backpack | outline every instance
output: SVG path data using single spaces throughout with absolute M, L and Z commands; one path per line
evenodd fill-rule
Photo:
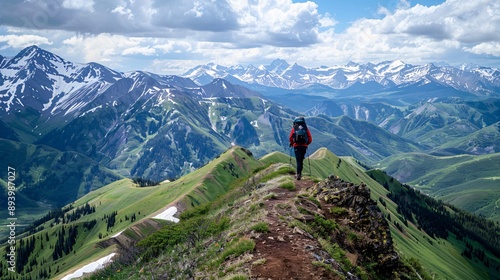
M 294 120 L 293 124 L 294 130 L 294 134 L 293 139 L 294 137 L 294 142 L 298 144 L 307 144 L 308 142 L 307 126 L 303 117 L 299 117 Z

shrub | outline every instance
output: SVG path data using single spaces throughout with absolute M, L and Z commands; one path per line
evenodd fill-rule
M 267 223 L 263 222 L 260 222 L 255 225 L 251 227 L 251 230 L 253 230 L 257 232 L 263 233 L 267 233 L 269 231 L 269 227 Z
M 344 215 L 348 213 L 347 209 L 340 207 L 335 206 L 330 209 L 330 213 L 337 215 Z
M 171 248 L 178 244 L 187 242 L 190 245 L 194 247 L 197 243 L 210 236 L 215 235 L 229 228 L 230 220 L 228 217 L 212 218 L 202 216 L 182 221 L 176 224 L 170 224 L 152 234 L 139 242 L 138 246 L 145 249 L 144 257 L 147 258 L 156 256 L 167 248 Z
M 211 207 L 211 203 L 207 203 L 194 207 L 194 208 L 183 211 L 180 216 L 181 220 L 183 220 L 193 218 L 199 216 L 205 215 L 206 214 L 210 211 Z
M 325 219 L 318 215 L 316 215 L 314 219 L 311 224 L 311 225 L 321 236 L 328 237 L 334 230 L 338 228 L 338 224 L 333 220 Z

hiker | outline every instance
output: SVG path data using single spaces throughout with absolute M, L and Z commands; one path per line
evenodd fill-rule
M 303 161 L 305 157 L 308 146 L 312 141 L 312 136 L 305 122 L 305 117 L 298 117 L 293 121 L 293 125 L 290 134 L 289 138 L 290 146 L 291 148 L 293 146 L 295 154 L 297 170 L 296 177 L 297 181 L 301 179 L 303 167 Z

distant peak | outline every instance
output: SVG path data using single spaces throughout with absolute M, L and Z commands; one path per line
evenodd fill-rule
M 42 51 L 42 49 L 35 45 L 34 45 L 27 47 L 20 51 L 18 55 L 21 56 L 25 57 L 28 56 L 33 56 L 33 55 Z
M 33 45 L 29 46 L 23 49 L 22 52 L 24 51 L 25 52 L 39 51 L 42 50 L 41 48 L 36 45 Z
M 278 66 L 284 66 L 288 67 L 289 65 L 285 60 L 281 59 L 275 59 L 271 64 L 271 66 L 277 67 Z
M 350 67 L 354 67 L 359 65 L 359 64 L 352 61 L 349 61 L 346 66 Z
M 394 60 L 396 61 L 392 61 L 391 65 L 396 66 L 406 65 L 405 64 L 402 60 Z
M 212 84 L 217 86 L 228 87 L 226 86 L 231 84 L 226 80 L 222 78 L 215 78 L 214 80 L 213 78 Z
M 470 63 L 465 63 L 461 65 L 458 68 L 461 70 L 470 70 L 480 68 L 482 67 L 476 64 Z
M 17 55 L 17 57 L 22 58 L 20 57 L 29 58 L 37 58 L 41 57 L 44 59 L 53 60 L 64 61 L 62 58 L 46 50 L 41 48 L 36 45 L 32 45 L 32 46 L 27 47 L 20 51 Z

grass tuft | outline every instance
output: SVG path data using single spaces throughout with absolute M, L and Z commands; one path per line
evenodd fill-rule
M 260 259 L 259 259 L 253 262 L 252 265 L 262 265 L 266 263 L 267 261 L 267 259 L 266 258 L 262 258 Z
M 296 189 L 296 188 L 293 182 L 286 182 L 282 184 L 281 183 L 280 188 L 285 189 L 292 191 L 295 191 Z
M 219 265 L 225 260 L 230 257 L 236 257 L 241 255 L 245 253 L 246 252 L 253 251 L 255 247 L 255 242 L 251 239 L 243 237 L 236 241 L 231 244 L 229 244 L 226 250 L 225 249 L 217 262 L 217 266 L 221 266 Z
M 263 222 L 260 222 L 255 225 L 251 227 L 251 230 L 253 230 L 260 233 L 265 233 L 269 232 L 269 225 L 267 223 Z

